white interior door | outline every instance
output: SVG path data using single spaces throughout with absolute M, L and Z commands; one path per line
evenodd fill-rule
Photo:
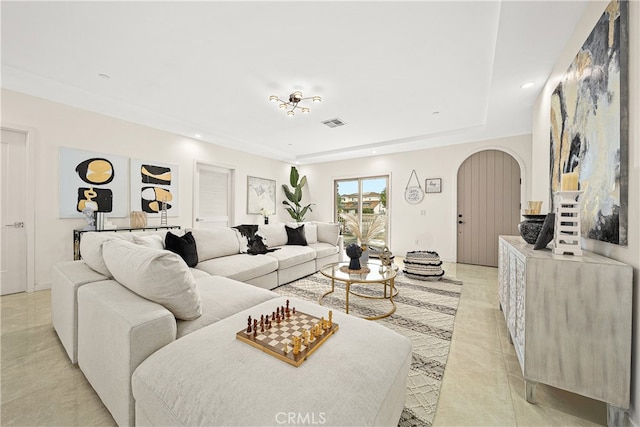
M 194 228 L 209 228 L 231 226 L 233 222 L 233 194 L 232 190 L 234 174 L 233 169 L 199 163 L 196 163 L 196 170 L 194 188 Z
M 27 217 L 26 210 L 27 179 L 26 134 L 17 131 L 2 129 L 1 134 L 1 144 L 0 163 L 1 167 L 0 180 L 1 197 L 0 218 L 0 295 L 27 291 L 27 241 L 25 223 Z

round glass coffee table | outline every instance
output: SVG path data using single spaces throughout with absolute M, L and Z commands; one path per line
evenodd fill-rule
M 340 262 L 327 265 L 321 268 L 320 273 L 331 279 L 331 290 L 322 295 L 319 299 L 319 304 L 322 305 L 322 301 L 324 297 L 334 292 L 336 280 L 344 282 L 346 287 L 346 313 L 349 314 L 349 296 L 352 294 L 361 297 L 372 299 L 388 299 L 393 306 L 389 312 L 379 316 L 368 317 L 364 318 L 370 321 L 387 317 L 394 313 L 396 309 L 396 305 L 393 299 L 399 291 L 394 287 L 394 281 L 397 274 L 397 270 L 394 266 L 382 268 L 380 263 L 371 261 L 366 264 L 362 264 L 362 270 L 348 270 L 349 262 Z M 381 296 L 364 295 L 352 292 L 351 287 L 353 283 L 362 284 L 382 284 L 383 288 Z

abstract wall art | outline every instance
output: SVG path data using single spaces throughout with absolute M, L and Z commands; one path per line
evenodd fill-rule
M 178 179 L 178 166 L 154 161 L 146 161 L 135 159 L 131 159 L 130 163 L 131 189 L 131 211 L 144 211 L 149 217 L 159 216 L 162 209 L 162 203 L 166 201 L 167 215 L 174 217 L 179 216 Z
M 615 0 L 610 2 L 553 93 L 551 98 L 550 157 L 550 189 L 552 193 L 560 190 L 562 173 L 578 173 L 579 189 L 584 192 L 580 198 L 580 203 L 583 237 L 621 245 L 627 245 L 628 157 L 628 2 Z
M 127 158 L 108 154 L 92 152 L 64 147 L 60 147 L 59 152 L 59 218 L 80 218 L 84 209 L 107 213 L 109 217 L 127 217 L 127 189 L 128 175 Z
M 274 214 L 276 211 L 276 181 L 268 179 L 249 176 L 247 178 L 247 214 L 261 214 L 265 212 L 268 214 Z

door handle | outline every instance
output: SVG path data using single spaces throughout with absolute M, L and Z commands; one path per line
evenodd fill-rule
M 196 218 L 195 221 L 197 222 L 201 222 L 205 220 L 201 218 L 200 218 Z
M 459 219 L 458 224 L 464 224 L 465 222 L 460 220 Z
M 7 224 L 4 226 L 9 227 L 20 228 L 24 228 L 24 222 L 16 222 L 12 224 Z

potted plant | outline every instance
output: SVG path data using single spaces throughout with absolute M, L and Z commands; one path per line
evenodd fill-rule
M 287 184 L 282 185 L 286 198 L 282 203 L 288 207 L 286 209 L 292 218 L 297 222 L 303 222 L 307 211 L 313 211 L 311 210 L 312 203 L 302 207 L 301 201 L 302 199 L 302 189 L 306 184 L 307 180 L 306 176 L 299 177 L 299 174 L 295 166 L 292 166 L 290 173 L 290 183 L 293 188 L 291 190 Z
M 369 254 L 369 246 L 371 241 L 382 234 L 385 230 L 386 222 L 385 215 L 368 215 L 368 217 L 363 219 L 363 223 L 361 224 L 356 214 L 352 213 L 342 213 L 341 216 L 344 221 L 345 226 L 356 238 L 362 249 L 363 253 L 361 258 L 362 262 L 367 262 Z

